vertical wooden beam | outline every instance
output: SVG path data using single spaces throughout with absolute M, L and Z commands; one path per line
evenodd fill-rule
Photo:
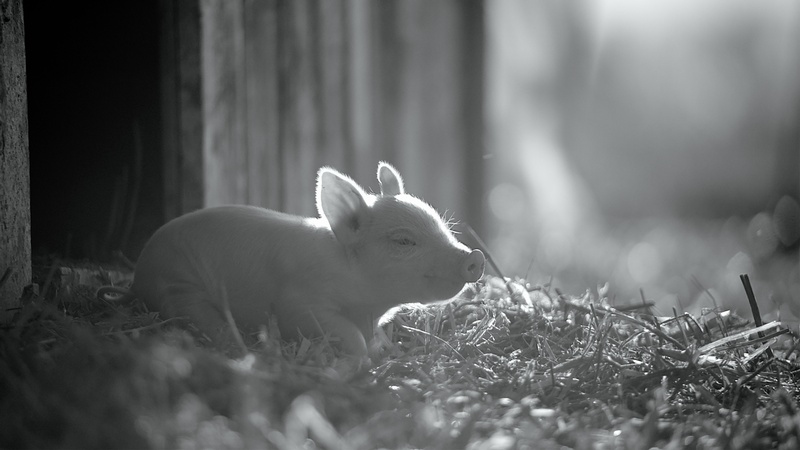
M 478 230 L 482 229 L 483 153 L 483 4 L 479 1 L 444 0 L 435 2 L 420 0 L 388 0 L 375 4 L 374 25 L 376 43 L 373 54 L 376 70 L 374 90 L 376 126 L 375 146 L 387 158 L 396 164 L 406 178 L 411 191 L 425 198 L 442 212 L 446 209 Z
M 244 2 L 240 0 L 201 0 L 201 43 L 202 91 L 203 143 L 204 206 L 214 206 L 247 202 L 247 152 L 245 134 L 247 98 L 245 79 Z
M 177 178 L 178 158 L 180 145 L 179 110 L 179 63 L 177 15 L 177 3 L 173 0 L 162 0 L 159 2 L 160 36 L 159 48 L 160 54 L 160 78 L 162 125 L 162 176 L 164 180 L 163 189 L 164 196 L 163 221 L 176 217 L 181 209 L 177 197 L 180 182 Z
M 460 120 L 464 135 L 460 169 L 463 174 L 462 183 L 459 188 L 460 206 L 461 210 L 457 211 L 459 218 L 465 221 L 485 238 L 486 228 L 485 217 L 487 209 L 486 189 L 485 148 L 485 113 L 484 108 L 485 88 L 485 15 L 484 0 L 462 0 L 459 11 L 460 25 L 456 39 L 460 42 L 459 57 L 459 72 L 462 78 L 459 86 Z
M 202 149 L 204 126 L 202 112 L 200 8 L 199 0 L 161 0 L 161 45 L 163 134 L 165 203 L 165 221 L 204 206 L 203 154 Z
M 246 0 L 244 6 L 244 22 L 245 44 L 244 69 L 246 80 L 246 127 L 245 136 L 247 151 L 247 203 L 279 210 L 283 208 L 283 191 L 281 169 L 279 126 L 281 116 L 278 106 L 278 0 Z
M 30 183 L 26 75 L 23 6 L 22 0 L 5 0 L 0 5 L 0 280 L 4 279 L 0 288 L 0 322 L 7 320 L 6 309 L 18 303 L 23 287 L 31 282 L 30 211 Z M 9 276 L 4 277 L 8 269 Z
M 278 26 L 279 44 L 278 86 L 279 96 L 279 129 L 284 195 L 284 210 L 291 213 L 308 215 L 312 213 L 313 204 L 303 199 L 304 193 L 309 192 L 307 186 L 313 178 L 317 163 L 315 156 L 320 124 L 317 112 L 319 91 L 318 72 L 314 59 L 319 53 L 319 42 L 315 11 L 319 6 L 317 2 L 306 0 L 280 1 Z
M 296 214 L 315 215 L 314 200 L 314 181 L 316 172 L 321 165 L 331 165 L 345 171 L 349 169 L 351 157 L 349 78 L 349 32 L 347 24 L 349 0 L 314 1 L 304 0 L 279 1 L 278 16 L 278 51 L 279 133 L 284 192 L 284 210 Z
M 319 28 L 317 61 L 319 76 L 320 129 L 317 145 L 323 163 L 339 166 L 343 170 L 349 170 L 353 164 L 352 139 L 350 123 L 352 119 L 349 91 L 351 87 L 349 81 L 351 74 L 349 63 L 349 56 L 351 44 L 349 37 L 348 9 L 352 6 L 350 0 L 320 1 L 317 20 Z
M 349 148 L 351 155 L 350 173 L 358 180 L 372 180 L 376 173 L 375 161 L 378 157 L 375 146 L 373 96 L 373 42 L 372 24 L 373 4 L 372 0 L 352 0 L 347 6 L 346 18 L 348 33 L 348 47 L 347 62 L 349 69 L 348 85 L 349 105 Z

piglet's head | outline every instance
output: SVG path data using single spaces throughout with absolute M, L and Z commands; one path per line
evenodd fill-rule
M 436 211 L 424 201 L 405 193 L 404 183 L 397 171 L 387 163 L 380 162 L 377 175 L 380 184 L 380 195 L 368 194 L 350 178 L 330 168 L 320 168 L 317 185 L 317 206 L 320 216 L 327 220 L 337 240 L 344 246 L 354 270 L 358 271 L 367 292 L 376 299 L 383 299 L 389 304 L 447 299 L 457 294 L 467 283 L 477 281 L 483 274 L 485 259 L 480 250 L 473 250 L 460 243 Z

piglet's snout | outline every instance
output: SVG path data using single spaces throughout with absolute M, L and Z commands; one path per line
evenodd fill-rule
M 461 268 L 461 276 L 465 282 L 475 282 L 483 275 L 485 263 L 485 258 L 483 254 L 480 250 L 475 249 L 471 251 L 463 262 Z

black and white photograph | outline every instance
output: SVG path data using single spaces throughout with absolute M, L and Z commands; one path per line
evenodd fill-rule
M 0 0 L 0 449 L 467 449 L 471 450 L 552 449 L 800 449 L 800 3 L 794 0 L 211 0 L 82 1 Z

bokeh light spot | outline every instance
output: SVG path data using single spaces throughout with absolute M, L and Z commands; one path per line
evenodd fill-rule
M 494 187 L 490 192 L 488 197 L 490 210 L 495 217 L 500 220 L 506 222 L 510 222 L 519 219 L 524 209 L 525 199 L 524 195 L 519 187 L 510 183 L 501 183 Z
M 632 277 L 636 283 L 643 284 L 649 283 L 656 279 L 662 271 L 663 265 L 660 254 L 657 248 L 648 242 L 639 242 L 630 250 L 627 260 L 628 269 Z
M 778 245 L 779 241 L 775 231 L 771 217 L 768 213 L 761 212 L 755 215 L 751 220 L 747 229 L 747 237 L 750 248 L 753 255 L 756 259 L 762 259 L 771 256 L 775 251 Z

